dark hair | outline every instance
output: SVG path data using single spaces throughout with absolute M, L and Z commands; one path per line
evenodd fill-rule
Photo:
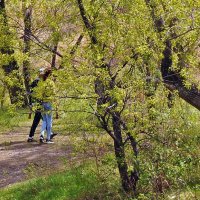
M 44 82 L 48 77 L 50 74 L 51 76 L 52 70 L 50 68 L 45 70 L 45 75 L 44 73 L 43 77 Z

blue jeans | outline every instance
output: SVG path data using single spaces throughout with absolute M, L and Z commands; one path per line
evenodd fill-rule
M 50 138 L 52 130 L 52 107 L 50 103 L 46 102 L 42 103 L 43 108 L 42 115 L 42 120 L 43 120 L 42 122 L 41 133 L 45 131 L 46 129 L 47 131 L 47 140 L 50 140 Z

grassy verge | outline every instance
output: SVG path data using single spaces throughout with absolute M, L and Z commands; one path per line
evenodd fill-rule
M 113 173 L 105 183 L 102 179 L 96 175 L 95 170 L 93 164 L 90 163 L 89 165 L 80 166 L 70 170 L 60 173 L 55 174 L 45 177 L 37 178 L 21 183 L 16 184 L 10 187 L 5 188 L 0 190 L 0 200 L 52 200 L 85 200 L 89 199 L 102 200 L 102 199 L 107 200 L 148 200 L 152 199 L 156 195 L 144 194 L 140 193 L 136 199 L 127 197 L 120 189 L 118 178 Z M 174 192 L 170 191 L 164 194 L 160 194 L 156 199 L 169 200 L 196 200 L 200 198 L 200 193 L 199 188 L 196 184 L 196 187 L 189 187 L 174 191 Z M 109 166 L 107 165 L 104 172 L 108 170 Z
M 82 167 L 80 167 L 75 169 L 46 177 L 34 179 L 26 182 L 14 185 L 5 189 L 0 190 L 0 200 L 38 200 L 62 200 L 85 199 L 93 193 L 98 190 L 99 185 L 95 175 L 90 173 L 90 171 Z

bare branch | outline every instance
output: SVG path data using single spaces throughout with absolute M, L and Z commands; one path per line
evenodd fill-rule
M 191 28 L 186 31 L 178 35 L 174 35 L 176 36 L 170 38 L 169 40 L 177 39 L 178 38 L 184 35 L 185 35 L 190 32 L 196 30 L 200 29 L 200 28 Z
M 40 47 L 45 47 L 46 49 L 47 50 L 48 50 L 54 53 L 60 57 L 62 58 L 64 56 L 62 55 L 58 52 L 56 51 L 52 48 L 47 45 L 41 41 L 40 40 L 38 37 L 36 37 L 32 32 L 31 35 L 40 45 L 43 45 Z

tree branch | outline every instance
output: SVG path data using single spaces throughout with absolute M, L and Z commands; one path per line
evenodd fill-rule
M 94 27 L 89 21 L 89 20 L 86 15 L 85 8 L 84 8 L 82 0 L 77 0 L 78 5 L 82 19 L 84 23 L 86 28 L 87 28 L 90 38 L 93 44 L 97 44 L 97 42 L 98 44 L 97 39 L 94 34 Z

